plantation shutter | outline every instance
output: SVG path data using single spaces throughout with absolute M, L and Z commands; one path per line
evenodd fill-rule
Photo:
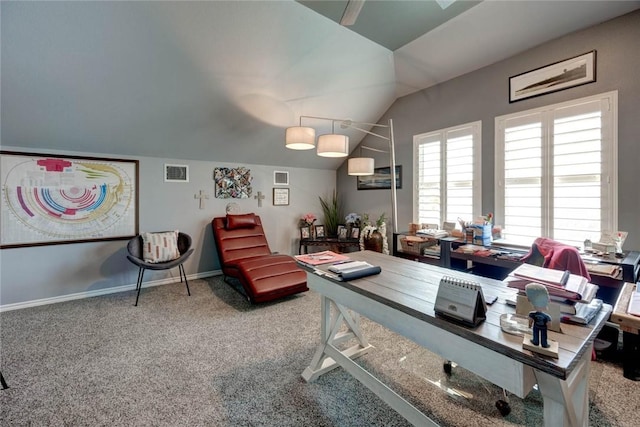
M 536 237 L 543 236 L 578 246 L 582 245 L 585 238 L 598 241 L 601 232 L 615 230 L 615 214 L 617 203 L 614 190 L 616 179 L 612 172 L 615 167 L 614 113 L 613 104 L 618 97 L 611 93 L 496 119 L 496 178 L 497 188 L 496 197 L 499 215 L 503 218 L 505 231 L 509 240 L 529 245 Z
M 480 211 L 481 174 L 480 161 L 480 141 L 481 125 L 479 121 L 473 123 L 415 136 L 414 140 L 417 176 L 416 180 L 417 202 L 414 216 L 419 223 L 436 224 L 441 227 L 444 221 L 455 222 L 459 217 L 470 222 Z

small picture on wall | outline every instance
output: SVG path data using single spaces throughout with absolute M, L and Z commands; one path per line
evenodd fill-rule
M 325 232 L 324 225 L 316 225 L 315 228 L 315 237 L 318 238 L 324 238 L 325 236 Z

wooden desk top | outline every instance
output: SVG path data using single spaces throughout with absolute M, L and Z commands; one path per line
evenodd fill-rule
M 611 321 L 620 325 L 620 326 L 623 331 L 635 334 L 639 334 L 640 326 L 640 317 L 628 314 L 627 311 L 632 293 L 636 291 L 636 284 L 630 283 L 625 283 L 616 303 L 615 307 L 611 315 Z
M 371 276 L 349 282 L 333 281 L 348 289 L 452 333 L 561 379 L 567 379 L 584 354 L 589 348 L 611 312 L 611 306 L 606 304 L 595 319 L 587 326 L 562 324 L 562 333 L 549 332 L 549 338 L 559 342 L 559 358 L 554 360 L 530 352 L 522 348 L 522 337 L 508 334 L 502 331 L 499 320 L 501 313 L 515 313 L 515 308 L 506 304 L 505 298 L 514 294 L 515 290 L 508 288 L 503 282 L 448 269 L 369 251 L 349 253 L 352 260 L 362 260 L 381 267 L 382 271 L 379 275 Z M 487 320 L 475 328 L 466 327 L 435 316 L 434 306 L 440 280 L 444 275 L 473 281 L 482 285 L 484 294 L 498 294 L 498 300 L 487 309 Z M 325 269 L 329 266 L 319 266 Z

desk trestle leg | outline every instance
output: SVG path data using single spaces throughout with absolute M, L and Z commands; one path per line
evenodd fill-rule
M 565 381 L 537 370 L 535 374 L 539 388 L 544 400 L 544 418 L 545 426 L 556 426 L 587 427 L 589 421 L 588 384 L 592 346 L 585 348 L 584 354 L 569 378 Z
M 321 335 L 322 341 L 318 347 L 310 364 L 302 373 L 302 377 L 307 381 L 313 381 L 321 375 L 339 366 L 334 359 L 329 356 L 328 348 L 331 347 L 335 348 L 340 345 L 351 340 L 355 340 L 356 344 L 346 349 L 339 351 L 344 355 L 353 359 L 367 353 L 373 346 L 370 345 L 362 333 L 360 326 L 360 318 L 358 313 L 352 312 L 345 307 L 323 296 L 321 302 L 321 314 L 322 318 Z M 346 326 L 346 331 L 342 326 Z

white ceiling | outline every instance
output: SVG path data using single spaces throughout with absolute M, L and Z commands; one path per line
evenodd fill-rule
M 300 115 L 324 116 L 376 122 L 396 98 L 470 72 L 567 33 L 602 22 L 640 7 L 640 1 L 483 1 L 396 50 L 390 50 L 292 0 L 279 1 L 143 2 L 1 2 L 1 144 L 6 146 L 138 156 L 151 156 L 266 165 L 336 169 L 344 160 L 320 158 L 311 151 L 285 150 L 283 140 L 285 127 L 296 124 Z M 330 131 L 326 123 L 304 121 L 322 132 Z M 349 133 L 353 149 L 363 134 Z M 400 10 L 404 1 L 395 1 Z

